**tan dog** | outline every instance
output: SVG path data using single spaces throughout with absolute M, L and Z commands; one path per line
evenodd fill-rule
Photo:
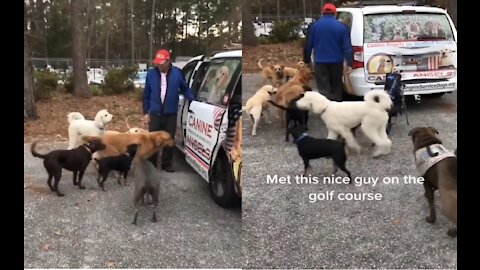
M 453 67 L 452 52 L 450 49 L 441 49 L 440 52 L 439 67 L 446 67 L 451 68 Z
M 256 136 L 256 132 L 263 110 L 267 109 L 263 114 L 267 123 L 270 123 L 269 118 L 269 114 L 268 110 L 269 107 L 268 100 L 270 100 L 270 96 L 275 94 L 279 90 L 272 85 L 265 85 L 256 92 L 252 97 L 247 100 L 246 104 L 242 107 L 242 111 L 246 112 L 246 113 L 250 114 L 252 122 L 251 121 L 252 132 L 252 136 Z
M 304 61 L 298 61 L 297 64 L 298 68 L 294 68 L 285 66 L 284 69 L 284 76 L 286 77 L 286 81 L 287 81 L 291 78 L 292 78 L 298 73 L 299 69 L 301 69 L 305 67 L 305 65 Z
M 220 102 L 221 97 L 224 93 L 227 86 L 230 80 L 230 71 L 228 67 L 226 66 L 221 66 L 216 72 L 214 79 L 215 81 L 210 92 L 209 99 L 208 97 L 208 102 L 212 103 L 216 103 Z
M 129 134 L 144 133 L 148 133 L 149 131 L 145 129 L 137 127 L 131 127 L 128 122 L 128 116 L 125 120 L 125 123 L 128 130 L 124 132 L 121 132 L 112 130 L 108 130 L 103 133 L 106 134 L 119 134 L 124 133 Z
M 425 196 L 429 204 L 430 214 L 426 219 L 427 222 L 434 223 L 436 219 L 434 200 L 434 191 L 438 189 L 445 216 L 456 226 L 448 230 L 447 234 L 453 237 L 457 236 L 457 160 L 456 155 L 442 146 L 442 141 L 435 135 L 439 133 L 435 128 L 429 127 L 418 127 L 411 130 L 408 135 L 412 137 L 415 160 L 417 168 L 424 179 Z
M 284 107 L 288 107 L 290 101 L 301 94 L 305 92 L 305 89 L 310 89 L 310 80 L 314 78 L 313 72 L 307 67 L 303 67 L 305 68 L 300 69 L 296 75 L 289 81 L 285 84 L 278 88 L 277 93 L 273 99 L 274 102 L 279 105 Z M 278 108 L 278 116 L 282 121 L 283 125 L 285 125 L 284 110 Z
M 282 65 L 276 65 L 266 66 L 264 67 L 261 62 L 265 59 L 261 58 L 257 63 L 259 67 L 261 70 L 260 74 L 263 79 L 262 84 L 265 84 L 266 82 L 270 82 L 273 86 L 278 87 L 282 85 L 282 81 L 285 77 L 284 72 L 284 68 L 286 68 Z
M 85 136 L 84 135 L 83 140 L 89 142 L 100 138 L 100 141 L 106 146 L 105 149 L 99 152 L 101 157 L 121 155 L 127 151 L 127 146 L 131 144 L 137 144 L 138 148 L 134 160 L 143 159 L 147 159 L 161 148 L 166 146 L 170 147 L 174 147 L 174 142 L 170 134 L 165 131 L 157 131 L 155 132 L 128 134 L 123 133 L 117 134 L 105 134 L 101 137 Z

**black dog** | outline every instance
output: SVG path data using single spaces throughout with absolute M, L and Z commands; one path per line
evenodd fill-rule
M 345 142 L 335 140 L 314 138 L 309 136 L 305 133 L 306 128 L 302 126 L 288 128 L 289 133 L 292 134 L 295 144 L 296 142 L 299 154 L 302 158 L 304 163 L 304 175 L 306 175 L 308 167 L 310 167 L 309 162 L 312 159 L 316 159 L 324 157 L 333 159 L 335 169 L 333 173 L 336 173 L 339 168 L 348 175 L 351 184 L 352 183 L 352 179 L 350 171 L 345 166 L 347 160 L 347 156 L 345 150 Z
M 98 171 L 97 184 L 101 187 L 103 191 L 107 191 L 104 188 L 104 183 L 108 177 L 109 173 L 112 171 L 116 171 L 120 172 L 118 180 L 118 184 L 121 185 L 120 179 L 123 175 L 124 181 L 124 185 L 126 185 L 127 177 L 128 173 L 130 170 L 132 161 L 136 153 L 137 149 L 137 144 L 132 144 L 127 146 L 127 152 L 123 154 L 116 156 L 112 156 L 99 159 L 94 158 L 98 164 Z M 100 183 L 100 178 L 103 180 Z
M 289 133 L 288 128 L 293 127 L 301 125 L 305 127 L 307 131 L 309 129 L 307 128 L 308 122 L 308 115 L 309 111 L 307 110 L 302 110 L 296 107 L 296 101 L 302 97 L 303 96 L 298 96 L 290 101 L 288 107 L 280 106 L 282 105 L 277 104 L 271 100 L 267 101 L 269 102 L 273 105 L 286 111 L 286 132 L 285 141 L 289 142 Z M 292 123 L 293 125 L 290 124 Z
M 86 189 L 81 183 L 84 173 L 89 163 L 94 152 L 105 149 L 105 145 L 98 140 L 93 140 L 74 149 L 68 150 L 56 150 L 52 151 L 47 154 L 39 154 L 35 149 L 36 144 L 37 146 L 38 141 L 33 142 L 31 146 L 31 152 L 34 157 L 44 159 L 44 166 L 48 174 L 48 185 L 51 191 L 56 192 L 57 196 L 65 196 L 58 190 L 58 185 L 62 175 L 62 168 L 73 172 L 73 184 L 78 185 L 79 189 Z M 54 176 L 55 180 L 53 187 L 51 182 Z

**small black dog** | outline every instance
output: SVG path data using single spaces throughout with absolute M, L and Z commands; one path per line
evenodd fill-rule
M 321 139 L 310 137 L 305 133 L 306 129 L 304 126 L 296 126 L 288 129 L 289 133 L 292 135 L 297 146 L 298 151 L 304 162 L 304 175 L 306 175 L 308 167 L 310 167 L 309 162 L 312 159 L 316 159 L 324 157 L 333 159 L 334 165 L 334 173 L 336 173 L 339 168 L 348 175 L 351 184 L 352 183 L 352 179 L 350 171 L 345 166 L 347 160 L 347 156 L 345 150 L 345 142 L 327 139 Z
M 298 96 L 290 101 L 288 107 L 280 106 L 282 105 L 277 104 L 271 100 L 267 101 L 269 102 L 273 105 L 286 111 L 286 130 L 285 141 L 289 142 L 289 133 L 288 129 L 293 126 L 303 125 L 308 131 L 308 115 L 309 111 L 307 110 L 302 110 L 297 108 L 296 105 L 296 101 L 302 97 L 303 96 Z
M 58 185 L 62 175 L 62 168 L 73 172 L 73 184 L 78 185 L 79 189 L 86 189 L 81 183 L 84 173 L 91 159 L 94 152 L 102 150 L 106 147 L 100 140 L 93 140 L 74 149 L 68 150 L 56 150 L 52 151 L 47 154 L 39 154 L 35 149 L 38 141 L 33 142 L 31 146 L 31 152 L 34 157 L 44 159 L 44 166 L 48 174 L 48 185 L 51 191 L 56 192 L 57 196 L 63 196 L 65 195 L 58 190 Z M 54 176 L 55 180 L 53 187 L 51 182 Z
M 103 191 L 106 191 L 104 187 L 104 183 L 108 177 L 109 173 L 112 171 L 116 171 L 120 172 L 120 174 L 117 181 L 119 185 L 121 184 L 120 180 L 123 175 L 124 181 L 124 185 L 126 185 L 127 177 L 128 173 L 130 170 L 132 161 L 136 153 L 137 149 L 137 144 L 132 144 L 127 146 L 127 152 L 123 154 L 116 156 L 112 156 L 99 159 L 94 158 L 98 164 L 98 171 L 97 184 L 101 187 Z M 100 178 L 103 180 L 100 183 Z

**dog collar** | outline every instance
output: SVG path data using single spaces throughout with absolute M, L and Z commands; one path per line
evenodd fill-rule
M 90 154 L 92 154 L 92 150 L 87 147 L 86 145 L 82 145 L 83 148 L 87 150 Z
M 306 137 L 307 135 L 308 134 L 304 133 L 296 139 L 295 142 L 298 142 Z

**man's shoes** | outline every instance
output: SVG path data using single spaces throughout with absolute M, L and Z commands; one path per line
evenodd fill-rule
M 163 166 L 163 164 L 161 168 L 163 168 L 161 169 L 167 172 L 172 173 L 176 171 L 171 167 L 173 166 Z

